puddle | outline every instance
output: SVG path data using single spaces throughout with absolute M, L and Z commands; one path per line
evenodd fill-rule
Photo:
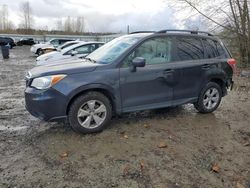
M 16 127 L 12 127 L 4 126 L 0 125 L 0 131 L 18 131 L 23 130 L 28 128 L 28 126 Z

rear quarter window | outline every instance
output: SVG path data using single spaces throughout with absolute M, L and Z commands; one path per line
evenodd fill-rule
M 199 38 L 189 37 L 177 37 L 176 39 L 177 53 L 178 59 L 182 61 L 189 60 L 193 60 L 204 59 L 204 51 L 202 43 L 200 39 Z
M 228 53 L 226 51 L 219 42 L 215 41 L 217 42 L 215 42 L 216 46 L 218 52 L 221 57 L 226 58 L 228 57 Z
M 227 57 L 227 52 L 225 50 L 218 41 L 210 39 L 203 39 L 203 43 L 205 47 L 207 55 L 207 58 L 216 58 L 220 57 L 225 58 Z
M 214 58 L 219 56 L 219 51 L 218 53 L 217 47 L 215 41 L 214 41 L 210 39 L 203 39 L 203 43 L 206 50 L 207 56 L 207 58 Z

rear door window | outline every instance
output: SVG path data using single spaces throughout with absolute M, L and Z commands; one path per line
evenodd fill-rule
M 200 39 L 199 38 L 189 37 L 177 37 L 176 40 L 177 51 L 177 55 L 179 59 L 179 60 L 184 61 L 189 60 L 193 60 L 204 59 L 204 51 L 202 43 Z

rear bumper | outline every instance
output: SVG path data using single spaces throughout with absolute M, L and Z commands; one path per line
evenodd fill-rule
M 234 81 L 232 79 L 228 79 L 226 83 L 226 86 L 228 90 L 232 90 L 234 85 Z
M 30 114 L 42 120 L 49 121 L 61 121 L 66 119 L 67 118 L 66 111 L 67 106 L 66 105 L 66 97 L 55 89 L 51 88 L 47 90 L 38 90 L 34 88 L 28 87 L 27 87 L 25 91 L 25 105 Z

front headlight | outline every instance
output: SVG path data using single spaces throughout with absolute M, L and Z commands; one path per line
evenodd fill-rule
M 50 75 L 52 76 L 47 76 L 36 78 L 33 80 L 31 86 L 36 88 L 40 90 L 47 89 L 51 87 L 57 83 L 61 80 L 67 76 L 65 75 Z

